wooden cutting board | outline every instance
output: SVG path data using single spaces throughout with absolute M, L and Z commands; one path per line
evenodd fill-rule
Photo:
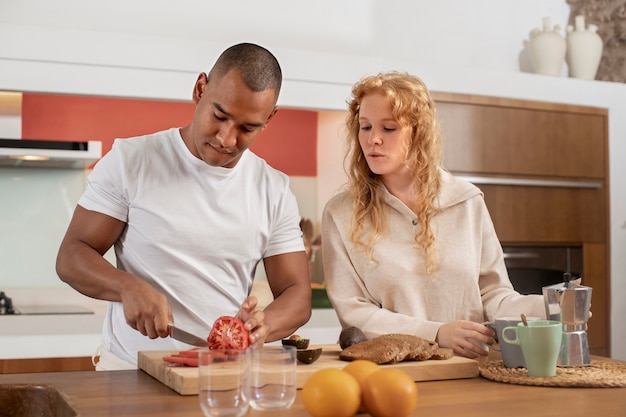
M 172 351 L 139 351 L 138 356 L 138 367 L 142 370 L 178 393 L 182 395 L 198 395 L 198 369 L 196 368 L 174 365 L 164 362 L 162 358 L 176 352 Z M 425 381 L 470 378 L 478 377 L 479 373 L 477 361 L 456 356 L 446 360 L 410 361 L 381 366 L 398 368 L 406 372 L 416 381 Z M 318 345 L 310 347 L 322 347 L 323 351 L 319 359 L 311 364 L 298 363 L 297 370 L 297 386 L 300 390 L 309 376 L 322 368 L 343 368 L 348 362 L 340 360 L 338 356 L 341 349 L 336 343 L 328 345 Z

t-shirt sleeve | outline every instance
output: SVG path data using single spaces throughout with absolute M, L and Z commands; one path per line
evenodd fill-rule
M 305 250 L 300 227 L 300 218 L 297 201 L 295 196 L 289 188 L 288 183 L 280 198 L 274 222 L 275 226 L 272 229 L 268 243 L 263 256 L 264 258 L 284 253 L 296 252 Z
M 77 204 L 86 209 L 102 213 L 124 222 L 128 222 L 128 209 L 129 205 L 127 196 L 121 158 L 121 153 L 116 139 L 116 142 L 113 147 L 95 166 L 93 170 L 88 177 L 86 190 L 80 198 Z

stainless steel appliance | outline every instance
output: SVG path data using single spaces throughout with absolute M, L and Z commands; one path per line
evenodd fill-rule
M 61 304 L 43 305 L 26 305 L 18 307 L 15 307 L 11 298 L 6 295 L 4 291 L 0 291 L 0 315 L 43 315 L 66 314 L 94 314 L 94 312 L 82 306 L 76 305 L 65 305 Z
M 567 280 L 579 278 L 583 270 L 582 247 L 578 245 L 547 246 L 543 245 L 503 245 L 505 262 L 509 276 L 514 288 L 522 294 L 542 294 L 542 288 L 554 284 L 561 283 Z
M 570 282 L 556 284 L 544 287 L 543 292 L 547 317 L 551 320 L 561 321 L 563 328 L 561 345 L 557 365 L 566 367 L 589 366 L 591 361 L 587 335 L 586 331 L 591 302 L 592 288 Z
M 10 139 L 4 139 L 0 138 L 0 167 L 35 167 L 58 168 L 83 169 L 88 167 L 97 161 L 102 155 L 102 143 L 98 141 L 75 142 L 42 140 Z
M 0 291 L 0 315 L 16 314 L 15 313 L 15 311 L 13 307 L 12 300 L 12 299 L 7 296 L 6 295 L 3 291 Z

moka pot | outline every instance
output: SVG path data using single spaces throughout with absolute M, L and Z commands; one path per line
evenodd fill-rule
M 589 366 L 591 361 L 588 342 L 587 327 L 591 302 L 592 288 L 568 281 L 561 283 L 542 287 L 547 317 L 548 319 L 561 321 L 563 326 L 562 339 L 557 365 L 563 367 L 570 367 Z

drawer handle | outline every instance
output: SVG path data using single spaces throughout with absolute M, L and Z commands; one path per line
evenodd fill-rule
M 521 252 L 517 253 L 504 253 L 504 259 L 535 259 L 539 257 L 536 253 L 524 252 Z
M 581 188 L 598 189 L 602 188 L 602 182 L 567 181 L 555 180 L 538 180 L 526 178 L 514 178 L 492 177 L 470 176 L 464 176 L 456 175 L 456 177 L 475 184 L 507 185 L 520 186 L 554 187 L 575 188 Z

